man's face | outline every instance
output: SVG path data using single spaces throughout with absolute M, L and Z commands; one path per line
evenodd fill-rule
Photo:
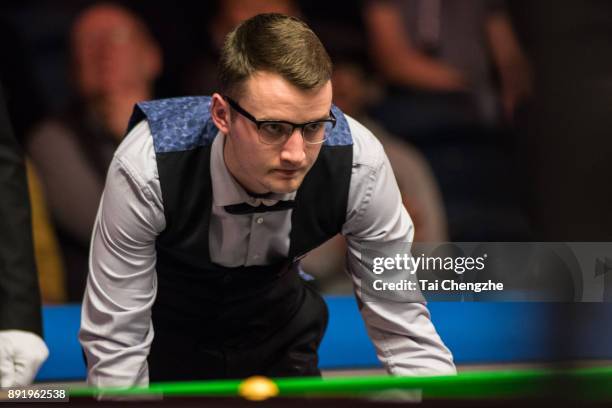
M 228 131 L 225 136 L 224 157 L 230 172 L 245 189 L 254 193 L 289 193 L 297 190 L 308 172 L 316 160 L 321 148 L 321 144 L 308 144 L 304 142 L 300 130 L 296 129 L 286 141 L 279 145 L 271 145 L 262 143 L 259 138 L 257 125 L 228 106 L 229 117 Z M 298 123 L 302 123 L 329 117 L 332 98 L 332 88 L 330 80 L 323 86 L 313 90 L 302 90 L 294 86 L 277 74 L 266 72 L 258 72 L 246 81 L 242 95 L 237 100 L 238 104 L 258 120 L 282 120 Z

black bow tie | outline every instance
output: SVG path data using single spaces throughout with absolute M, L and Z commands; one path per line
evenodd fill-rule
M 256 207 L 246 203 L 242 203 L 233 205 L 224 206 L 225 211 L 230 214 L 238 215 L 258 213 L 267 212 L 278 211 L 282 211 L 291 209 L 295 208 L 295 201 L 291 200 L 292 201 L 278 201 L 276 204 L 269 206 L 262 204 Z

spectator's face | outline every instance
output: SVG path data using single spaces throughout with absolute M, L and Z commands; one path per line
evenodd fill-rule
M 112 6 L 98 6 L 84 13 L 77 21 L 73 28 L 72 37 L 74 64 L 77 83 L 81 95 L 88 97 L 102 95 L 115 92 L 129 91 L 135 87 L 149 86 L 159 72 L 160 66 L 160 58 L 159 51 L 147 34 L 139 21 L 122 9 Z
M 268 145 L 260 141 L 256 124 L 228 107 L 230 118 L 226 136 L 225 159 L 235 178 L 248 190 L 258 193 L 272 192 L 287 193 L 298 189 L 307 173 L 313 165 L 321 149 L 321 144 L 306 144 L 303 140 L 300 130 L 296 129 L 285 143 L 278 145 Z M 258 120 L 282 120 L 299 123 L 328 118 L 331 106 L 332 89 L 330 80 L 320 88 L 305 91 L 297 88 L 275 73 L 259 72 L 246 81 L 243 94 L 237 100 L 241 107 L 250 113 Z

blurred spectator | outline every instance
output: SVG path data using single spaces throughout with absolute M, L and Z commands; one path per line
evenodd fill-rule
M 446 205 L 451 241 L 528 240 L 530 230 L 519 204 L 515 138 L 509 125 L 517 106 L 531 94 L 531 79 L 528 63 L 515 36 L 502 1 L 468 0 L 459 2 L 446 0 L 372 0 L 367 3 L 364 15 L 375 64 L 388 85 L 385 97 L 372 111 L 372 115 L 394 134 L 415 144 L 427 157 L 440 184 Z M 497 70 L 491 71 L 491 62 Z
M 531 86 L 528 65 L 514 33 L 501 1 L 467 0 L 459 2 L 446 0 L 375 0 L 368 3 L 365 12 L 365 19 L 369 32 L 372 53 L 379 70 L 390 86 L 390 95 L 380 109 L 381 119 L 397 124 L 391 130 L 407 137 L 417 137 L 416 132 L 430 132 L 438 127 L 469 126 L 477 124 L 491 125 L 498 122 L 497 91 L 490 68 L 489 55 L 493 58 L 498 76 L 501 94 L 501 105 L 506 118 L 510 119 L 518 102 L 529 94 Z
M 185 94 L 209 95 L 218 90 L 217 77 L 217 65 L 220 50 L 226 35 L 241 22 L 258 14 L 272 12 L 295 16 L 299 14 L 297 4 L 292 0 L 271 0 L 263 1 L 241 0 L 218 0 L 216 12 L 209 22 L 207 32 L 199 37 L 202 41 L 199 48 L 199 53 L 192 62 L 188 64 L 188 69 L 184 76 L 184 82 L 182 86 Z
M 40 176 L 57 230 L 66 268 L 68 300 L 79 301 L 82 295 L 87 271 L 87 262 L 89 242 L 97 208 L 104 184 L 107 167 L 117 146 L 123 137 L 135 102 L 152 98 L 153 82 L 161 70 L 161 53 L 143 22 L 129 11 L 116 5 L 103 3 L 90 7 L 79 14 L 72 27 L 70 42 L 74 83 L 79 98 L 68 111 L 41 123 L 30 136 L 27 142 L 27 149 Z

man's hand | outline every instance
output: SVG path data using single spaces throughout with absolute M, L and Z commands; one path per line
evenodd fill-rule
M 5 330 L 0 332 L 0 388 L 30 385 L 43 362 L 47 359 L 49 352 L 43 340 L 36 334 L 29 332 L 17 330 Z

